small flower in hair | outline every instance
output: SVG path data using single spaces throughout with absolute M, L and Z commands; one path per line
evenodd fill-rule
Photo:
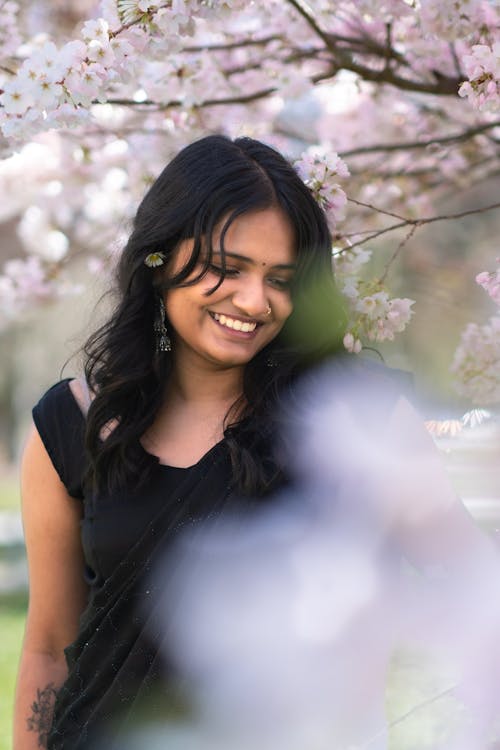
M 163 265 L 165 260 L 164 254 L 160 252 L 154 252 L 156 253 L 151 253 L 147 255 L 144 261 L 145 265 L 151 268 L 159 267 Z

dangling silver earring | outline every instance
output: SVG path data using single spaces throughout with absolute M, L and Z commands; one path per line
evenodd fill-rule
M 171 351 L 171 342 L 166 325 L 166 313 L 164 301 L 162 296 L 158 294 L 157 309 L 154 324 L 155 339 L 156 345 L 156 353 Z

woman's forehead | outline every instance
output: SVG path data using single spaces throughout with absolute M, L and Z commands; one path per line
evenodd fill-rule
M 219 250 L 222 244 L 227 254 L 231 253 L 250 257 L 263 255 L 262 260 L 269 262 L 292 262 L 295 256 L 296 243 L 295 230 L 289 218 L 281 209 L 274 207 L 246 213 L 237 217 L 228 224 L 228 220 L 224 220 L 217 225 L 212 236 L 212 245 L 215 252 Z M 223 242 L 220 241 L 224 232 Z

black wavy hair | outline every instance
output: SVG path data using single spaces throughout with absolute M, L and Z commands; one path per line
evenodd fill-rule
M 249 137 L 230 139 L 221 135 L 210 135 L 187 146 L 164 168 L 141 202 L 133 223 L 133 228 L 117 267 L 118 303 L 109 321 L 90 337 L 84 347 L 86 380 L 96 395 L 89 409 L 86 431 L 86 448 L 89 460 L 87 479 L 95 491 L 142 485 L 154 465 L 139 440 L 153 422 L 160 407 L 173 359 L 169 352 L 156 353 L 153 327 L 158 291 L 155 280 L 159 277 L 143 262 L 149 253 L 162 252 L 167 266 L 181 240 L 194 239 L 193 253 L 184 268 L 162 285 L 163 289 L 197 282 L 206 272 L 212 260 L 212 232 L 224 220 L 220 249 L 224 271 L 224 235 L 232 221 L 242 214 L 277 206 L 287 215 L 294 232 L 297 268 L 292 285 L 293 312 L 278 336 L 246 365 L 238 424 L 231 423 L 232 408 L 226 416 L 224 435 L 230 452 L 236 489 L 245 495 L 265 495 L 280 473 L 268 450 L 276 432 L 275 417 L 281 399 L 289 390 L 298 374 L 337 350 L 346 322 L 333 277 L 330 234 L 324 213 L 290 163 L 273 148 Z M 197 266 L 200 270 L 195 279 L 188 279 Z M 115 428 L 106 431 L 111 422 Z

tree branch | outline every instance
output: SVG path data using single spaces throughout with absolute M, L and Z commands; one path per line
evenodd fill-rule
M 465 79 L 466 77 L 461 68 L 460 62 L 459 60 L 454 42 L 450 42 L 449 45 L 450 52 L 454 63 L 456 73 L 459 78 Z
M 463 81 L 462 77 L 452 77 L 441 75 L 435 79 L 435 83 L 408 79 L 396 74 L 387 66 L 380 70 L 372 69 L 360 64 L 335 43 L 335 36 L 323 31 L 318 25 L 301 0 L 286 0 L 302 17 L 310 27 L 322 40 L 335 59 L 335 66 L 358 74 L 362 79 L 376 83 L 386 83 L 402 90 L 449 96 L 458 96 L 458 88 Z M 378 55 L 386 59 L 388 51 L 383 47 L 384 53 Z
M 410 229 L 406 235 L 401 241 L 387 262 L 382 273 L 379 280 L 382 284 L 384 283 L 389 271 L 392 264 L 397 258 L 403 248 L 409 241 L 415 232 L 418 226 L 419 225 L 415 223 Z
M 276 86 L 249 94 L 227 97 L 219 99 L 209 99 L 202 102 L 193 104 L 189 108 L 182 100 L 172 100 L 163 104 L 150 100 L 145 100 L 141 102 L 137 102 L 132 100 L 119 98 L 106 100 L 105 104 L 113 104 L 121 106 L 138 107 L 154 107 L 157 111 L 161 111 L 173 108 L 185 107 L 187 109 L 201 109 L 205 107 L 249 103 L 266 97 L 276 92 Z M 95 99 L 91 104 L 96 105 L 103 104 Z
M 324 43 L 327 48 L 328 49 L 333 52 L 332 45 L 332 37 L 321 29 L 321 28 L 316 22 L 313 16 L 309 14 L 304 3 L 300 0 L 287 0 L 287 2 L 295 8 L 295 9 L 302 17 L 314 32 Z
M 149 99 L 139 102 L 133 100 L 122 98 L 108 98 L 105 103 L 94 99 L 91 105 L 108 104 L 138 108 L 144 107 L 153 108 L 157 111 L 161 111 L 173 108 L 185 107 L 187 109 L 199 110 L 211 106 L 218 106 L 250 103 L 269 96 L 279 91 L 279 87 L 270 87 L 253 93 L 230 96 L 219 99 L 208 99 L 198 103 L 195 103 L 188 108 L 182 100 L 174 100 L 164 103 L 160 103 Z M 311 77 L 310 79 L 313 84 L 330 79 L 334 73 L 331 69 Z
M 279 35 L 275 34 L 257 39 L 248 39 L 232 42 L 225 44 L 201 45 L 195 45 L 186 47 L 181 51 L 191 53 L 189 52 L 220 51 L 230 51 L 234 49 L 238 50 L 244 47 L 268 45 L 267 44 L 273 41 L 278 41 L 282 38 Z
M 429 224 L 441 221 L 457 219 L 476 214 L 481 214 L 494 209 L 500 208 L 500 202 L 499 202 L 475 209 L 471 209 L 454 214 L 448 214 L 430 217 L 425 217 L 416 219 L 406 218 L 399 222 L 375 231 L 369 236 L 349 245 L 349 250 L 364 244 L 389 232 L 409 226 L 416 228 Z M 382 213 L 389 213 L 384 210 L 368 204 L 361 204 L 375 211 Z
M 348 197 L 347 200 L 355 204 L 371 210 L 372 211 L 393 217 L 398 219 L 401 221 L 405 222 L 407 221 L 406 217 L 387 210 L 376 207 L 371 204 L 366 203 L 353 198 Z
M 380 152 L 393 152 L 401 150 L 406 150 L 423 149 L 429 146 L 464 141 L 474 136 L 500 126 L 500 119 L 491 123 L 484 123 L 453 135 L 431 138 L 424 141 L 414 141 L 386 144 L 377 144 L 348 150 L 338 153 L 342 158 L 346 158 L 358 155 Z

